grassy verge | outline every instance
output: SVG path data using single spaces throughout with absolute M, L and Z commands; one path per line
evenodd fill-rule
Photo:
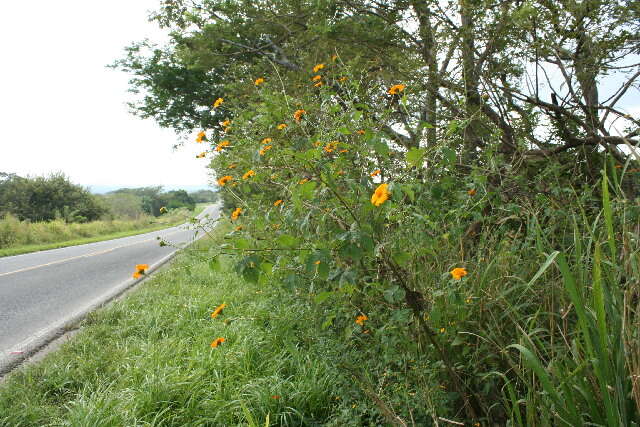
M 47 239 L 52 241 L 24 244 L 19 244 L 0 248 L 0 257 L 10 256 L 77 245 L 97 242 L 151 232 L 175 226 L 183 223 L 190 217 L 195 216 L 202 212 L 208 204 L 198 204 L 193 212 L 181 211 L 154 219 L 125 221 L 97 221 L 85 224 L 35 224 L 34 227 L 54 227 L 61 228 L 73 226 L 74 230 L 59 232 L 54 231 Z M 69 238 L 69 234 L 80 234 L 84 237 L 74 238 Z
M 278 287 L 249 284 L 231 272 L 213 272 L 205 261 L 198 261 L 195 255 L 182 254 L 171 268 L 153 277 L 127 298 L 89 316 L 79 334 L 41 362 L 14 372 L 0 388 L 0 426 L 107 425 L 111 426 L 156 425 L 366 425 L 366 403 L 359 401 L 361 396 L 339 370 L 338 361 L 346 356 L 345 349 L 335 337 L 319 328 L 317 306 Z M 219 317 L 212 319 L 210 313 L 222 302 L 228 306 Z M 213 349 L 209 343 L 222 336 L 227 341 Z M 197 243 L 204 250 L 210 242 Z

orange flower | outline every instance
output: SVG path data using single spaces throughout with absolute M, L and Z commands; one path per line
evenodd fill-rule
M 254 82 L 255 85 L 258 86 L 266 81 L 265 80 L 265 79 L 261 77 L 257 79 Z
M 302 116 L 307 113 L 306 112 L 306 111 L 302 109 L 298 109 L 300 110 L 296 110 L 294 114 L 294 118 L 298 123 L 302 120 Z
M 272 228 L 275 230 L 276 230 L 280 229 L 281 225 L 282 224 L 276 223 L 274 224 L 272 224 Z
M 371 198 L 371 203 L 377 207 L 384 203 L 389 197 L 391 193 L 387 190 L 388 184 L 384 183 L 378 186 L 373 194 Z
M 367 132 L 364 130 L 359 130 L 355 132 L 360 135 L 363 135 Z
M 476 190 L 475 189 L 471 189 L 467 191 L 467 194 L 470 196 L 474 196 L 476 194 Z
M 468 274 L 465 268 L 454 268 L 450 273 L 455 280 L 462 280 L 460 279 Z
M 322 261 L 318 260 L 313 263 L 316 265 L 318 265 L 322 263 L 320 262 Z
M 277 207 L 278 206 L 284 202 L 282 201 L 284 200 L 280 199 L 276 201 L 272 204 Z
M 135 266 L 135 271 L 133 274 L 133 278 L 136 279 L 140 278 L 141 276 L 145 274 L 149 267 L 148 264 L 139 264 Z
M 309 181 L 307 178 L 305 178 L 299 181 L 299 183 L 300 185 L 305 183 Z
M 325 145 L 323 149 L 325 152 L 330 153 L 337 149 L 339 143 L 338 141 L 334 141 Z
M 241 226 L 237 226 L 235 229 L 235 231 L 241 231 L 243 228 L 243 226 L 239 225 Z
M 272 395 L 271 398 L 274 399 L 279 399 L 282 397 L 279 395 Z
M 345 175 L 345 171 L 341 170 L 342 171 L 338 171 L 337 174 L 338 175 L 340 176 Z
M 220 97 L 221 98 L 216 99 L 216 100 L 213 105 L 213 108 L 216 108 L 220 106 L 224 101 L 224 99 Z
M 315 73 L 316 73 L 320 70 L 325 68 L 325 64 L 321 63 L 314 66 L 313 71 Z
M 224 127 L 228 127 L 231 123 L 232 122 L 228 119 L 227 119 L 221 123 L 221 126 Z
M 232 220 L 236 220 L 239 217 L 243 210 L 239 207 L 238 207 L 232 212 L 231 216 Z
M 369 174 L 371 175 L 369 176 L 374 177 L 380 174 L 381 172 L 381 170 L 379 169 L 378 169 L 373 172 Z
M 394 95 L 398 94 L 403 91 L 406 87 L 406 85 L 402 84 L 396 84 L 398 85 L 393 85 L 388 91 L 389 94 Z
M 219 152 L 222 151 L 223 148 L 229 146 L 230 144 L 231 143 L 227 140 L 223 140 L 225 141 L 222 141 L 216 146 L 215 151 Z
M 197 143 L 202 143 L 203 141 L 206 137 L 206 133 L 203 131 L 202 131 L 198 133 L 196 140 Z
M 314 87 L 321 87 L 323 84 L 323 82 L 318 82 L 314 84 Z
M 228 168 L 228 169 L 232 169 L 236 168 L 238 164 L 237 163 L 233 163 L 229 165 Z
M 227 305 L 223 303 L 214 310 L 211 315 L 211 318 L 215 318 L 222 313 L 222 312 L 227 306 Z
M 222 343 L 226 341 L 225 338 L 221 337 L 217 338 L 211 342 L 210 346 L 213 348 L 215 348 L 222 344 Z
M 286 128 L 288 126 L 284 123 L 282 123 L 278 125 L 277 128 L 278 130 L 282 130 Z
M 225 186 L 226 183 L 234 179 L 233 178 L 233 177 L 228 175 L 222 177 L 217 181 L 220 186 Z
M 242 177 L 243 180 L 245 180 L 253 176 L 255 176 L 256 173 L 252 170 L 248 170 Z
M 272 142 L 272 138 L 268 137 L 266 138 L 264 138 L 261 142 L 263 145 Z
M 314 81 L 318 81 L 322 79 L 322 76 L 321 75 L 317 75 L 315 76 L 310 80 Z
M 364 322 L 370 319 L 365 315 L 361 315 L 356 317 L 355 323 L 359 324 L 360 326 L 364 326 Z
M 339 82 L 343 82 L 347 80 L 349 78 L 345 76 L 344 76 L 340 78 L 339 77 Z
M 271 149 L 272 147 L 272 145 L 268 145 L 259 150 L 259 152 L 260 155 L 264 155 L 266 152 L 267 151 Z
M 195 156 L 197 158 L 204 158 L 206 156 L 206 152 L 203 152 Z

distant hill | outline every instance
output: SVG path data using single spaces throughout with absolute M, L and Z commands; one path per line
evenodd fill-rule
M 164 191 L 183 190 L 187 191 L 189 193 L 200 190 L 207 190 L 216 191 L 217 188 L 206 185 L 167 185 L 162 187 Z M 99 185 L 88 185 L 89 189 L 91 193 L 96 194 L 103 194 L 123 188 L 130 187 L 138 187 L 138 185 L 123 185 L 119 186 Z

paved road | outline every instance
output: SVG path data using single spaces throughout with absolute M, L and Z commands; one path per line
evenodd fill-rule
M 196 233 L 193 225 L 183 225 L 149 233 L 106 241 L 9 257 L 0 258 L 0 375 L 7 365 L 14 362 L 43 344 L 61 330 L 65 324 L 80 317 L 93 307 L 97 306 L 134 283 L 132 275 L 136 264 L 149 264 L 151 268 L 169 258 L 177 249 L 171 246 L 159 247 L 158 236 L 177 246 L 183 246 L 193 241 Z M 199 216 L 201 223 L 217 218 L 220 206 L 214 205 L 206 208 Z M 203 235 L 201 230 L 197 237 Z

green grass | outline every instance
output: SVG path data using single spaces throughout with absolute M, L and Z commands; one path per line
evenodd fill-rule
M 0 249 L 0 257 L 10 256 L 77 245 L 97 242 L 151 232 L 182 224 L 191 217 L 196 216 L 203 211 L 208 204 L 197 204 L 193 212 L 182 210 L 156 218 L 147 217 L 138 220 L 124 221 L 96 221 L 84 224 L 66 224 L 60 220 L 48 223 L 38 223 L 32 224 L 19 222 L 14 219 L 0 219 L 0 228 L 7 227 L 7 233 L 11 232 L 15 235 L 26 235 L 20 240 L 46 240 L 42 242 L 22 244 L 4 245 Z M 72 237 L 80 234 L 83 237 Z
M 213 272 L 205 262 L 183 253 L 171 268 L 150 279 L 128 297 L 92 314 L 85 320 L 83 330 L 59 350 L 49 355 L 40 363 L 25 367 L 10 375 L 0 389 L 0 426 L 133 426 L 144 425 L 183 426 L 264 425 L 268 418 L 270 425 L 365 425 L 352 412 L 356 407 L 360 412 L 367 403 L 359 402 L 359 394 L 337 369 L 337 362 L 344 354 L 344 348 L 331 334 L 318 328 L 317 307 L 278 287 L 248 284 L 232 272 Z M 218 318 L 212 319 L 209 314 L 221 303 L 229 305 Z M 219 336 L 227 339 L 219 348 L 210 348 L 210 342 Z M 199 242 L 197 246 L 206 248 L 207 242 Z

